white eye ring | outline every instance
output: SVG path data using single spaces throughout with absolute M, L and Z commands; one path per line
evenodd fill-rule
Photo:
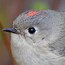
M 25 33 L 29 36 L 31 36 L 37 33 L 38 33 L 39 29 L 36 27 L 33 26 L 28 28 L 25 30 Z

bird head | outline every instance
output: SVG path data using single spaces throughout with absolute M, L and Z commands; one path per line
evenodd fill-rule
M 30 11 L 32 10 L 28 11 L 27 11 L 21 14 L 14 20 L 13 24 L 13 28 L 8 28 L 3 30 L 9 32 L 10 32 L 15 35 L 17 35 L 21 38 L 18 39 L 20 39 L 24 38 L 27 43 L 29 44 L 36 45 L 40 45 L 38 44 L 42 45 L 40 44 L 45 45 L 53 42 L 61 35 L 59 35 L 61 28 L 61 26 L 60 25 L 64 23 L 60 21 L 64 21 L 63 20 L 60 13 L 58 12 L 53 11 L 49 10 L 40 10 L 38 11 L 34 10 Z

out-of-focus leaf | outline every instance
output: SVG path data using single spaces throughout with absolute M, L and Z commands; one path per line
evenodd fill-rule
M 0 21 L 6 21 L 7 19 L 5 11 L 3 9 L 1 10 L 0 8 Z
M 43 3 L 39 1 L 38 1 L 36 2 L 32 5 L 33 10 L 34 9 L 39 10 L 45 10 L 49 9 L 48 5 L 45 3 Z
M 3 26 L 0 21 L 0 41 L 2 37 L 2 30 Z

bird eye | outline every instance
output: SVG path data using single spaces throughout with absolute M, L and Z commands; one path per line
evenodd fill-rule
M 36 31 L 37 30 L 33 27 L 30 27 L 28 30 L 28 31 L 30 34 L 34 34 Z

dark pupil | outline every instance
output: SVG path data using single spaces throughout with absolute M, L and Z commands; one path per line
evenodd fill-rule
M 34 27 L 30 27 L 28 30 L 28 31 L 30 34 L 34 34 L 36 30 L 35 29 Z

